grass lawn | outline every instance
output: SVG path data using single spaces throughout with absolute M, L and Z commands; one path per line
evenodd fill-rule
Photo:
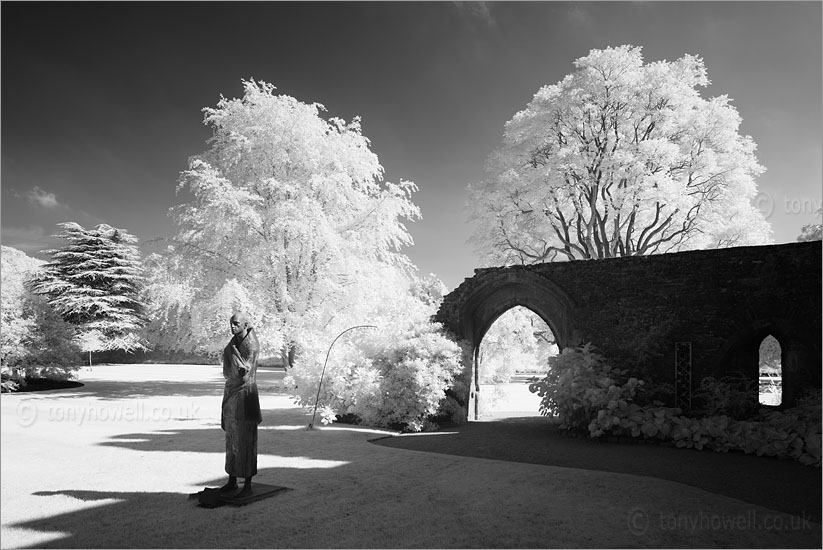
M 679 483 L 640 475 L 432 453 L 374 445 L 367 441 L 393 432 L 340 425 L 306 430 L 312 416 L 292 404 L 278 384 L 281 374 L 264 368 L 259 377 L 264 421 L 259 432 L 259 481 L 294 489 L 245 507 L 198 508 L 187 496 L 205 487 L 223 484 L 224 439 L 219 424 L 222 378 L 218 366 L 154 365 L 110 365 L 80 372 L 83 388 L 4 395 L 0 399 L 1 547 L 172 548 L 293 547 L 401 548 L 422 547 L 821 547 L 820 523 Z M 419 437 L 447 437 L 443 433 Z

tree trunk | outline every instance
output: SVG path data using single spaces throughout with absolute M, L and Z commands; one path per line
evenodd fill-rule
M 284 370 L 288 371 L 290 367 L 288 355 L 288 345 L 283 345 L 280 350 L 281 362 Z
M 287 343 L 282 346 L 280 351 L 282 364 L 285 370 L 289 370 L 293 367 L 297 351 L 295 343 Z

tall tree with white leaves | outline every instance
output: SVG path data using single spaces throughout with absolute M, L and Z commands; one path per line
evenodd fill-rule
M 726 95 L 704 99 L 698 89 L 710 84 L 703 60 L 690 54 L 674 61 L 644 63 L 640 47 L 623 46 L 593 51 L 574 62 L 577 70 L 556 84 L 542 87 L 527 106 L 506 123 L 502 145 L 488 160 L 486 181 L 469 187 L 469 217 L 476 225 L 472 240 L 485 262 L 494 265 L 630 256 L 697 249 L 770 243 L 770 225 L 751 203 L 757 192 L 755 178 L 765 169 L 757 163 L 754 140 L 739 133 L 741 118 Z
M 245 80 L 243 98 L 220 100 L 216 108 L 204 108 L 204 123 L 213 129 L 209 150 L 191 158 L 179 181 L 178 192 L 190 198 L 171 212 L 180 228 L 150 287 L 159 319 L 173 311 L 167 326 L 187 327 L 178 344 L 183 350 L 215 352 L 225 339 L 227 318 L 233 310 L 246 310 L 259 334 L 264 353 L 281 351 L 287 360 L 314 335 L 339 329 L 349 311 L 362 305 L 353 300 L 371 274 L 385 266 L 410 273 L 414 268 L 400 248 L 413 242 L 402 221 L 419 218 L 419 209 L 409 200 L 416 187 L 411 181 L 384 182 L 383 169 L 362 132 L 359 120 L 323 119 L 321 104 L 306 104 L 286 95 L 276 95 L 272 84 Z
M 141 297 L 145 279 L 136 238 L 124 230 L 103 223 L 89 230 L 74 222 L 57 224 L 63 229 L 57 236 L 69 242 L 63 248 L 45 251 L 52 257 L 31 283 L 31 290 L 46 297 L 50 305 L 68 322 L 78 327 L 77 341 L 81 349 L 89 353 L 90 365 L 92 352 L 119 349 L 128 351 L 145 348 L 138 333 L 146 322 L 145 313 L 146 306 Z
M 0 293 L 2 297 L 0 332 L 0 372 L 2 376 L 2 391 L 13 391 L 26 383 L 27 378 L 65 379 L 71 377 L 78 366 L 80 351 L 74 341 L 75 327 L 66 322 L 49 306 L 44 297 L 32 293 L 27 287 L 27 282 L 38 273 L 44 262 L 11 247 L 1 246 Z

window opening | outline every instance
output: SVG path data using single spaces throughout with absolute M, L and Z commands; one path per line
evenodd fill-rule
M 782 404 L 782 364 L 781 360 L 782 350 L 780 344 L 776 338 L 771 335 L 767 335 L 762 341 L 759 348 L 759 402 L 763 405 L 776 406 Z

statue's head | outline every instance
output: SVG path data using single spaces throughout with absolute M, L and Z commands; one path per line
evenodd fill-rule
M 231 330 L 233 334 L 241 334 L 249 328 L 249 321 L 247 316 L 243 313 L 237 313 L 231 316 L 230 323 Z

